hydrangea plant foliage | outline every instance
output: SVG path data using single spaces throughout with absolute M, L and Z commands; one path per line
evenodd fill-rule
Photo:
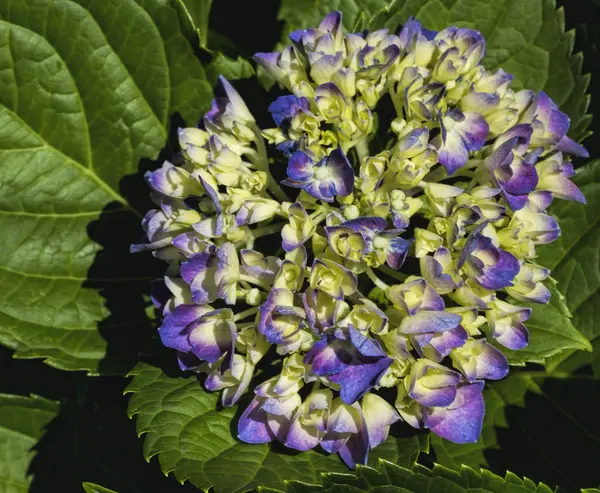
M 176 351 L 180 368 L 206 374 L 205 389 L 220 392 L 223 407 L 235 405 L 247 391 L 255 395 L 237 421 L 237 439 L 253 445 L 276 441 L 301 453 L 316 447 L 339 456 L 350 469 L 367 462 L 369 451 L 386 441 L 390 426 L 399 420 L 459 444 L 478 441 L 485 412 L 482 390 L 485 381 L 505 378 L 510 365 L 502 349 L 517 351 L 528 347 L 530 336 L 526 324 L 533 310 L 516 302 L 548 303 L 552 294 L 544 283 L 551 272 L 535 262 L 537 246 L 552 243 L 560 234 L 559 224 L 546 210 L 555 198 L 585 203 L 585 196 L 571 180 L 574 170 L 569 157 L 588 157 L 587 150 L 566 135 L 571 121 L 544 91 L 511 90 L 513 76 L 501 69 L 491 73 L 481 64 L 487 44 L 479 31 L 454 27 L 432 32 L 411 17 L 396 35 L 385 29 L 347 33 L 342 27 L 342 13 L 334 10 L 316 26 L 291 32 L 291 43 L 280 52 L 256 53 L 254 60 L 288 92 L 268 105 L 275 127 L 260 129 L 242 97 L 224 77 L 219 78 L 222 91 L 198 127 L 179 129 L 181 155 L 146 176 L 158 208 L 143 217 L 148 242 L 132 245 L 132 252 L 149 250 L 168 263 L 166 277 L 155 285 L 153 300 L 164 316 L 158 331 L 163 344 Z M 262 365 L 271 365 L 278 364 L 275 376 L 260 379 Z M 284 160 L 285 178 L 277 180 L 277 166 Z
M 0 406 L 0 488 L 9 492 L 41 488 L 46 469 L 91 493 L 177 489 L 173 478 L 155 480 L 142 472 L 141 441 L 123 433 L 128 422 L 111 424 L 117 396 L 127 387 L 128 412 L 143 439 L 143 456 L 188 487 L 216 493 L 339 491 L 553 491 L 543 483 L 577 489 L 596 477 L 589 457 L 574 449 L 597 440 L 596 428 L 568 410 L 580 383 L 590 383 L 587 410 L 598 374 L 597 292 L 600 278 L 596 242 L 597 162 L 590 162 L 583 140 L 590 135 L 588 77 L 553 0 L 510 1 L 432 0 L 280 0 L 278 20 L 265 3 L 265 30 L 284 28 L 261 46 L 259 33 L 240 42 L 223 3 L 203 0 L 7 0 L 0 3 L 0 223 L 0 342 L 20 358 L 42 358 L 45 363 L 8 363 L 0 347 L 0 372 L 7 375 Z M 549 419 L 577 464 L 553 462 L 558 448 L 545 445 L 544 419 Z M 550 464 L 541 474 L 527 455 L 530 446 Z M 505 428 L 523 437 L 516 450 L 507 445 Z M 535 417 L 524 427 L 514 416 L 519 406 Z M 84 370 L 65 379 L 63 393 L 54 388 L 64 370 Z M 508 474 L 494 452 L 514 455 Z M 249 2 L 230 7 L 243 17 Z M 569 394 L 569 403 L 551 396 Z

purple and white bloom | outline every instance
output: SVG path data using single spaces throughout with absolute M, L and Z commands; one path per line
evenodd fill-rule
M 519 273 L 515 278 L 513 282 L 514 286 L 506 288 L 507 293 L 514 298 L 521 301 L 531 301 L 539 303 L 547 303 L 551 296 L 550 292 L 542 282 L 549 276 L 550 270 L 538 265 L 522 262 Z
M 300 291 L 304 283 L 307 258 L 307 253 L 305 247 L 303 245 L 289 252 L 287 252 L 273 283 L 273 288 L 284 288 L 294 292 Z
M 441 362 L 444 358 L 450 354 L 453 349 L 463 346 L 469 337 L 468 332 L 461 326 L 459 325 L 452 329 L 441 332 L 429 332 L 412 335 L 410 339 L 413 346 L 419 355 L 437 363 Z
M 219 309 L 206 313 L 191 324 L 188 340 L 191 346 L 191 351 L 200 359 L 211 363 L 215 363 L 219 360 L 227 353 L 232 357 L 235 349 L 235 342 L 236 326 L 233 320 L 233 314 L 232 309 Z
M 439 32 L 435 37 L 435 42 L 439 52 L 441 55 L 437 62 L 434 70 L 433 77 L 443 82 L 454 80 L 470 71 L 478 64 L 485 54 L 486 42 L 480 32 L 470 29 L 453 27 L 449 27 Z
M 435 232 L 420 228 L 415 228 L 414 234 L 415 236 L 415 258 L 421 258 L 425 256 L 429 253 L 433 253 L 443 246 L 444 242 L 444 238 L 436 233 Z
M 532 202 L 530 196 L 526 205 L 520 210 L 515 212 L 507 228 L 499 232 L 499 236 L 502 246 L 515 252 L 520 254 L 525 258 L 531 258 L 535 257 L 535 245 L 552 243 L 560 236 L 561 231 L 556 219 L 544 212 L 540 211 Z
M 357 279 L 355 274 L 348 269 L 337 263 L 330 260 L 316 258 L 313 263 L 309 280 L 311 288 L 320 290 L 328 294 L 335 299 L 342 300 L 345 296 L 349 296 L 355 292 L 357 288 Z
M 310 217 L 300 202 L 296 202 L 288 208 L 288 223 L 283 227 L 281 235 L 282 237 L 282 247 L 287 252 L 291 252 L 308 240 L 314 234 L 315 228 Z
M 192 351 L 192 346 L 189 340 L 190 333 L 193 329 L 195 324 L 203 315 L 215 311 L 211 306 L 207 305 L 186 304 L 182 304 L 175 307 L 165 316 L 159 329 L 159 334 L 161 341 L 165 346 L 176 350 L 183 353 L 188 353 Z
M 485 144 L 489 131 L 489 126 L 485 119 L 481 114 L 472 112 L 462 112 L 456 108 L 448 111 L 442 116 L 440 114 L 441 140 L 438 149 L 438 160 L 446 169 L 449 175 L 454 173 L 466 164 L 469 158 L 469 153 L 480 150 Z
M 280 127 L 285 123 L 291 121 L 296 114 L 301 111 L 308 112 L 310 107 L 310 103 L 308 99 L 304 97 L 299 98 L 293 95 L 289 95 L 287 96 L 279 96 L 274 102 L 270 104 L 268 109 L 271 114 L 276 125 Z
M 239 254 L 241 263 L 240 267 L 240 271 L 245 275 L 256 280 L 259 283 L 273 284 L 276 276 L 280 269 L 281 261 L 278 257 L 272 256 L 265 256 L 261 253 L 257 251 L 249 249 L 243 249 Z
M 404 58 L 399 65 L 394 71 L 392 77 L 400 77 L 405 67 L 414 65 L 418 67 L 425 67 L 430 63 L 435 50 L 435 43 L 434 39 L 437 33 L 424 28 L 419 21 L 411 17 L 404 25 L 399 35 L 399 42 Z
M 350 312 L 341 320 L 337 323 L 341 327 L 346 327 L 351 325 L 356 329 L 363 333 L 371 332 L 378 335 L 383 335 L 387 333 L 388 327 L 388 318 L 384 312 L 373 302 L 366 298 L 360 298 L 360 304 L 355 304 Z
M 456 386 L 461 380 L 460 374 L 437 363 L 422 358 L 417 360 L 411 367 L 410 375 L 405 380 L 406 389 L 408 395 L 422 405 L 429 407 L 436 406 L 445 407 L 449 405 L 455 400 L 457 391 Z
M 457 314 L 448 311 L 422 310 L 412 315 L 406 316 L 403 318 L 398 328 L 399 332 L 409 335 L 435 334 L 456 329 L 461 322 L 461 316 Z
M 505 199 L 512 210 L 519 210 L 524 206 L 529 194 L 536 189 L 539 179 L 535 164 L 542 148 L 539 148 L 523 155 L 515 153 L 515 148 L 520 145 L 520 136 L 516 136 L 501 144 L 485 161 L 493 183 L 502 189 Z M 523 140 L 528 141 L 531 134 L 531 126 L 520 125 L 512 128 L 522 127 Z
M 211 109 L 207 112 L 204 118 L 204 122 L 206 129 L 215 134 L 225 133 L 229 133 L 234 135 L 238 138 L 248 135 L 248 127 L 252 127 L 256 125 L 254 118 L 242 98 L 228 81 L 223 76 L 219 76 L 219 82 L 225 94 L 223 98 L 216 98 L 213 102 Z
M 352 111 L 343 93 L 337 85 L 333 81 L 319 85 L 315 90 L 315 104 L 320 114 L 327 123 L 337 123 L 343 118 L 351 117 Z
M 263 334 L 268 342 L 275 344 L 283 344 L 291 342 L 299 337 L 299 332 L 304 323 L 305 315 L 304 309 L 294 305 L 294 293 L 286 289 L 280 288 L 273 288 L 270 292 L 266 301 L 259 309 L 259 315 L 258 331 Z
M 483 382 L 457 384 L 455 400 L 448 407 L 430 407 L 426 420 L 427 427 L 436 434 L 455 443 L 475 443 L 479 439 L 485 410 L 485 406 L 482 394 Z
M 303 295 L 303 303 L 308 324 L 316 334 L 320 334 L 333 327 L 338 323 L 338 319 L 343 312 L 347 310 L 347 303 L 334 298 L 325 292 L 312 288 L 308 288 Z
M 307 74 L 298 52 L 294 46 L 288 46 L 281 52 L 256 53 L 252 59 L 263 68 L 282 85 L 299 96 L 304 95 L 301 89 L 303 83 L 307 81 Z
M 193 301 L 200 304 L 209 303 L 219 298 L 224 299 L 227 304 L 235 304 L 236 296 L 236 286 L 239 279 L 239 261 L 235 247 L 230 243 L 225 243 L 218 249 L 214 248 L 208 252 L 195 254 L 181 265 L 181 278 L 190 285 Z
M 544 190 L 552 192 L 555 197 L 566 200 L 573 200 L 582 203 L 586 203 L 585 197 L 579 189 L 570 179 L 575 173 L 572 163 L 564 161 L 562 152 L 558 152 L 551 155 L 543 160 L 536 163 L 536 168 L 539 178 L 537 186 L 537 190 Z
M 533 127 L 533 131 L 531 145 L 536 146 L 555 148 L 566 153 L 581 157 L 590 157 L 586 149 L 575 142 L 566 135 L 570 125 L 570 121 L 569 117 L 558 109 L 558 107 L 546 93 L 540 91 L 522 115 L 521 122 L 530 123 Z
M 488 309 L 490 305 L 496 298 L 496 294 L 494 290 L 486 289 L 473 278 L 469 278 L 464 282 L 462 286 L 448 295 L 452 300 L 463 307 L 476 307 L 480 310 L 484 310 Z
M 291 44 L 278 53 L 259 53 L 254 58 L 287 91 L 267 106 L 276 127 L 261 129 L 236 90 L 221 77 L 222 97 L 217 97 L 197 128 L 179 129 L 180 153 L 146 176 L 156 207 L 141 222 L 147 237 L 130 251 L 150 251 L 168 264 L 164 278 L 154 283 L 150 300 L 163 315 L 158 333 L 164 345 L 173 349 L 181 370 L 207 374 L 205 389 L 221 392 L 223 406 L 233 406 L 248 389 L 254 395 L 238 422 L 238 439 L 250 444 L 276 442 L 302 452 L 316 447 L 339 456 L 350 469 L 367 462 L 369 451 L 386 441 L 391 425 L 401 418 L 415 428 L 426 429 L 456 443 L 476 443 L 484 415 L 483 380 L 499 380 L 508 374 L 507 352 L 526 347 L 530 336 L 524 324 L 533 311 L 512 301 L 548 303 L 551 292 L 544 284 L 551 271 L 535 264 L 537 246 L 557 239 L 561 228 L 547 210 L 554 198 L 585 202 L 585 197 L 573 182 L 572 156 L 587 156 L 587 151 L 568 137 L 569 119 L 545 93 L 511 89 L 512 76 L 500 69 L 491 74 L 481 63 L 486 40 L 475 30 L 453 27 L 432 33 L 411 17 L 397 36 L 386 29 L 346 34 L 340 12 L 332 12 L 317 26 L 290 33 Z M 385 399 L 394 388 L 397 392 L 394 406 Z
M 493 346 L 487 343 L 485 339 L 475 339 L 471 338 L 460 347 L 454 348 L 450 354 L 454 367 L 458 369 L 469 382 L 486 379 L 494 380 L 498 380 L 505 377 L 509 370 L 509 365 L 507 360 L 503 353 Z
M 325 436 L 328 417 L 332 404 L 332 394 L 330 390 L 326 389 L 322 389 L 311 392 L 300 406 L 290 421 L 285 438 L 283 441 L 284 445 L 295 450 L 304 451 L 311 449 L 317 446 Z
M 329 244 L 335 253 L 343 257 L 356 261 L 364 258 L 369 265 L 378 266 L 385 262 L 393 269 L 399 269 L 406 258 L 410 242 L 398 236 L 402 231 L 393 229 L 387 230 L 387 221 L 380 217 L 360 217 L 345 222 L 338 226 L 330 226 L 326 227 Z
M 314 197 L 332 203 L 336 195 L 346 196 L 352 193 L 354 181 L 354 173 L 351 166 L 342 150 L 338 148 L 332 152 L 326 157 L 316 163 L 307 153 L 300 151 L 295 152 L 289 160 L 287 171 L 288 178 L 281 183 L 292 187 L 302 189 Z
M 423 310 L 440 311 L 444 310 L 445 306 L 444 301 L 434 288 L 427 283 L 424 278 L 408 278 L 405 283 L 391 286 L 387 294 L 390 301 L 396 306 L 412 317 L 418 312 Z
M 258 197 L 256 198 L 248 199 L 244 200 L 235 217 L 235 222 L 237 226 L 254 224 L 263 221 L 270 219 L 281 213 L 281 204 L 274 200 L 266 198 Z
M 252 444 L 258 444 L 271 442 L 277 438 L 277 433 L 281 430 L 282 424 L 286 422 L 284 417 L 268 414 L 262 407 L 265 401 L 269 398 L 255 397 L 241 416 L 238 422 L 238 438 L 244 442 Z
M 510 253 L 495 246 L 490 238 L 475 230 L 469 237 L 457 261 L 457 268 L 461 270 L 485 289 L 490 290 L 502 289 L 513 285 L 513 280 L 520 270 L 520 264 L 517 258 Z
M 327 236 L 328 243 L 331 248 L 336 254 L 345 259 L 355 262 L 361 262 L 363 259 L 368 247 L 371 246 L 370 241 L 368 245 L 369 238 L 364 236 L 361 232 L 355 230 L 342 224 L 335 226 L 327 226 L 325 229 Z
M 490 310 L 486 311 L 486 315 L 493 337 L 501 344 L 509 349 L 516 350 L 526 347 L 529 341 L 529 332 L 523 323 L 530 318 L 533 309 L 512 305 L 500 300 L 495 300 L 492 305 Z
M 326 451 L 330 453 L 338 453 L 349 468 L 354 469 L 357 464 L 365 464 L 367 460 L 369 448 L 368 431 L 361 407 L 356 403 L 349 405 L 343 402 L 340 398 L 333 399 L 331 410 L 327 422 L 326 433 L 320 443 L 321 447 Z
M 436 215 L 444 217 L 448 217 L 451 213 L 456 202 L 456 198 L 465 191 L 462 188 L 440 183 L 427 183 L 427 182 L 422 185 L 424 188 L 425 196 L 427 200 L 427 204 L 431 211 Z
M 459 275 L 454 265 L 454 261 L 448 249 L 444 247 L 439 247 L 435 252 L 433 256 L 425 256 L 421 257 L 420 262 L 421 273 L 428 284 L 434 288 L 439 294 L 443 295 L 451 292 L 459 287 L 463 284 L 463 280 Z
M 377 341 L 362 334 L 350 325 L 345 329 L 336 330 L 332 334 L 324 336 L 317 342 L 313 346 L 306 355 L 304 361 L 312 366 L 313 373 L 320 377 L 327 377 L 328 380 L 341 386 L 340 397 L 346 404 L 352 404 L 369 390 L 376 385 L 383 374 L 391 364 L 393 360 L 387 356 Z
M 207 390 L 212 391 L 217 391 L 222 390 L 222 402 L 223 406 L 228 407 L 234 405 L 242 396 L 248 388 L 254 372 L 254 366 L 250 360 L 236 353 L 229 364 L 226 358 L 221 364 L 217 363 L 207 377 L 205 383 Z
M 376 394 L 368 393 L 363 396 L 361 403 L 361 407 L 367 429 L 369 440 L 369 448 L 373 449 L 385 441 L 388 437 L 390 426 L 399 420 L 400 417 L 392 405 Z
M 204 194 L 204 190 L 200 182 L 196 179 L 183 167 L 174 165 L 168 161 L 165 161 L 160 169 L 145 174 L 146 182 L 156 191 L 164 195 L 175 198 L 185 198 L 191 196 L 200 196 Z
M 411 217 L 417 213 L 424 203 L 419 199 L 411 197 L 407 197 L 401 190 L 393 190 L 390 194 L 390 209 L 392 217 L 393 227 L 404 230 L 409 226 Z

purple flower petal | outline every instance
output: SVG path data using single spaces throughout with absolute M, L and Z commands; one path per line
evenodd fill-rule
M 267 413 L 261 409 L 261 398 L 255 397 L 239 419 L 238 426 L 238 438 L 244 442 L 254 444 L 268 443 L 276 438 L 267 423 L 268 419 Z
M 441 332 L 454 329 L 461 323 L 462 318 L 459 314 L 443 311 L 429 311 L 425 310 L 417 313 L 415 315 L 403 318 L 399 327 L 399 331 L 404 334 L 419 334 L 435 332 Z
M 446 408 L 432 408 L 427 419 L 427 425 L 434 433 L 455 443 L 476 443 L 481 433 L 482 423 L 485 411 L 485 405 L 481 391 L 483 387 L 483 381 L 470 384 L 462 384 L 457 387 L 457 393 L 455 401 L 451 405 Z
M 188 340 L 188 336 L 192 328 L 191 324 L 205 314 L 213 310 L 211 307 L 196 305 L 188 305 L 184 304 L 176 307 L 165 317 L 159 329 L 159 335 L 164 346 L 186 353 L 191 350 L 191 346 Z
M 351 194 L 353 190 L 354 180 L 354 172 L 347 158 L 341 148 L 337 148 L 328 155 L 326 166 L 330 171 L 337 195 L 346 196 Z
M 287 120 L 291 120 L 298 112 L 302 111 L 306 112 L 309 111 L 309 100 L 304 97 L 299 97 L 292 95 L 280 96 L 274 102 L 269 105 L 268 110 L 271 114 L 277 126 L 281 126 L 282 123 Z

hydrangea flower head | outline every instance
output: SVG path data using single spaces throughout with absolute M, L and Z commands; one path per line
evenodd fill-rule
M 146 175 L 156 207 L 143 218 L 147 239 L 131 251 L 149 251 L 169 264 L 164 279 L 154 283 L 153 301 L 164 314 L 158 333 L 164 345 L 175 350 L 182 369 L 206 374 L 205 388 L 222 393 L 223 406 L 235 405 L 245 394 L 252 396 L 238 423 L 238 439 L 252 444 L 275 441 L 300 452 L 318 447 L 338 455 L 350 468 L 367 462 L 369 451 L 384 442 L 395 422 L 426 429 L 458 444 L 478 441 L 485 411 L 482 390 L 485 380 L 500 380 L 510 371 L 503 349 L 518 350 L 527 346 L 530 336 L 525 324 L 533 312 L 518 302 L 547 303 L 551 294 L 544 284 L 550 272 L 535 263 L 537 245 L 553 242 L 560 234 L 559 224 L 546 212 L 553 199 L 586 201 L 570 178 L 574 172 L 569 156 L 587 157 L 585 149 L 568 137 L 569 119 L 545 93 L 511 89 L 512 76 L 500 69 L 492 74 L 481 65 L 486 46 L 483 36 L 475 30 L 449 27 L 437 34 L 411 18 L 399 31 L 344 33 L 339 12 L 332 12 L 316 27 L 290 33 L 290 45 L 277 53 L 256 53 L 255 60 L 288 92 L 268 105 L 274 126 L 260 129 L 245 102 L 227 80 L 220 78 L 221 93 L 197 128 L 180 129 L 181 157 Z M 279 373 L 253 386 L 260 365 L 278 369 Z M 396 112 L 386 129 L 376 114 L 383 107 Z M 385 400 L 381 388 L 393 389 L 396 399 Z

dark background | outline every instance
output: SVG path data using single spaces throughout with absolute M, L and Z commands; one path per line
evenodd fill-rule
M 66 493 L 82 491 L 81 481 L 95 482 L 120 492 L 199 492 L 190 485 L 181 486 L 173 477 L 164 478 L 155 458 L 148 465 L 142 457 L 142 441 L 137 439 L 134 422 L 128 419 L 125 413 L 127 398 L 122 395 L 128 380 L 117 377 L 88 378 L 81 372 L 60 372 L 36 360 L 13 360 L 11 351 L 0 347 L 0 392 L 26 395 L 33 393 L 62 402 L 60 415 L 52 422 L 37 448 L 37 453 L 30 470 L 35 476 L 32 486 L 33 493 L 61 491 Z M 581 378 L 574 382 L 552 381 L 544 385 L 545 397 L 531 394 L 526 397 L 526 408 L 510 407 L 506 410 L 508 428 L 498 429 L 498 442 L 502 449 L 490 451 L 486 457 L 493 471 L 501 475 L 506 470 L 573 491 L 583 487 L 600 487 L 600 445 L 598 383 L 587 378 L 584 371 Z M 215 0 L 211 14 L 211 28 L 230 37 L 246 56 L 258 51 L 266 51 L 281 39 L 282 22 L 275 21 L 279 4 L 278 0 L 260 0 L 260 24 L 249 22 L 256 17 L 256 3 L 245 0 Z M 577 29 L 575 50 L 584 52 L 584 71 L 592 74 L 590 113 L 600 114 L 600 62 L 598 55 L 600 43 L 600 0 L 558 0 L 558 5 L 566 8 L 567 29 Z M 126 195 L 143 213 L 149 206 L 146 189 L 140 173 L 126 182 Z M 252 91 L 254 108 L 268 103 L 271 98 L 251 80 L 239 84 L 241 92 Z M 600 156 L 600 141 L 593 136 L 585 142 L 592 156 Z M 110 247 L 126 263 L 129 240 Z M 156 167 L 156 162 L 143 162 L 141 169 Z M 582 424 L 595 423 L 595 429 L 587 428 Z M 594 120 L 593 129 L 600 133 L 598 123 Z M 171 152 L 169 145 L 164 153 L 166 158 Z M 132 238 L 131 230 L 123 238 Z

